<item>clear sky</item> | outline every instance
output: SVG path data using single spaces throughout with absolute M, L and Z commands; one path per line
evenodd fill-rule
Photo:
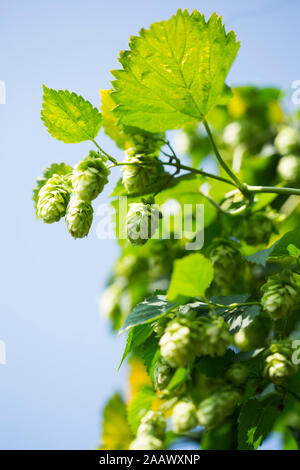
M 179 8 L 197 9 L 207 15 L 215 11 L 223 16 L 227 29 L 234 29 L 241 42 L 241 50 L 228 78 L 229 85 L 250 83 L 280 85 L 288 91 L 293 80 L 300 79 L 299 62 L 299 25 L 300 3 L 295 0 L 241 2 L 237 0 L 182 1 L 174 0 L 128 1 L 76 0 L 5 0 L 0 5 L 0 79 L 6 83 L 6 105 L 0 104 L 1 212 L 0 339 L 6 342 L 7 365 L 0 365 L 1 396 L 0 401 L 0 449 L 92 449 L 97 445 L 100 425 L 100 411 L 105 401 L 114 390 L 122 387 L 126 371 L 116 372 L 124 340 L 110 335 L 107 323 L 99 317 L 97 302 L 110 268 L 118 253 L 116 242 L 97 240 L 95 222 L 87 239 L 75 241 L 69 236 L 63 223 L 47 226 L 35 220 L 31 198 L 32 187 L 42 168 L 53 162 L 63 161 L 73 164 L 86 155 L 90 148 L 89 144 L 66 145 L 50 137 L 40 121 L 42 82 L 51 88 L 68 89 L 81 94 L 98 107 L 100 101 L 99 88 L 109 88 L 110 70 L 116 68 L 119 49 L 126 49 L 129 37 L 155 21 L 169 18 Z M 100 139 L 104 147 L 118 158 L 123 156 L 106 137 L 101 135 Z M 108 186 L 101 198 L 106 202 L 114 182 Z M 115 169 L 114 181 L 119 177 Z

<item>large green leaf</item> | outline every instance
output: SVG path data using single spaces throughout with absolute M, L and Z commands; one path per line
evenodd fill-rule
M 41 115 L 43 121 L 48 131 L 53 137 L 66 143 L 77 143 L 95 138 L 100 130 L 102 118 L 100 113 L 97 109 L 93 107 L 91 103 L 75 93 L 71 93 L 67 90 L 61 90 L 57 91 L 44 86 L 43 105 Z
M 100 448 L 102 450 L 124 450 L 128 449 L 130 443 L 133 438 L 133 436 L 129 427 L 127 419 L 127 414 L 126 405 L 118 394 L 115 394 L 108 402 L 105 407 L 103 413 L 102 436 Z
M 187 256 L 174 262 L 174 268 L 167 296 L 170 301 L 175 301 L 180 302 L 184 299 L 193 297 L 204 296 L 206 290 L 210 284 L 213 278 L 213 267 L 211 261 L 203 255 L 198 253 L 195 253 Z
M 300 228 L 287 232 L 281 239 L 277 241 L 270 247 L 266 249 L 260 251 L 252 255 L 246 257 L 247 261 L 265 266 L 268 260 L 275 261 L 281 258 L 287 257 L 291 255 L 289 248 L 289 245 L 294 245 L 294 249 L 300 249 Z
M 114 111 L 124 125 L 136 126 L 152 132 L 160 132 L 181 127 L 190 122 L 202 120 L 214 106 L 220 102 L 224 93 L 224 81 L 239 49 L 239 45 L 233 32 L 226 34 L 222 20 L 214 13 L 206 23 L 204 16 L 195 10 L 190 14 L 186 11 L 178 10 L 177 14 L 167 21 L 152 24 L 149 30 L 141 29 L 139 37 L 132 37 L 129 45 L 130 50 L 121 53 L 119 60 L 124 69 L 113 71 L 116 80 L 112 83 L 116 91 L 113 95 L 113 99 L 119 105 Z
M 174 308 L 175 304 L 169 302 L 164 295 L 155 295 L 157 296 L 150 297 L 139 303 L 131 312 L 125 321 L 120 331 L 120 334 L 127 330 L 135 326 L 140 325 L 154 321 L 154 320 L 167 314 Z
M 278 411 L 277 407 L 279 400 L 278 396 L 271 395 L 262 401 L 256 399 L 252 399 L 245 403 L 241 411 L 238 429 L 238 446 L 239 450 L 257 450 L 267 436 L 268 436 L 272 429 L 276 419 L 278 416 Z
M 149 337 L 152 334 L 153 330 L 150 325 L 146 324 L 144 325 L 140 325 L 130 329 L 127 339 L 126 345 L 125 348 L 119 367 L 120 368 L 122 364 L 131 351 L 143 344 Z
M 138 393 L 128 405 L 128 421 L 131 429 L 134 434 L 136 434 L 137 429 L 143 416 L 152 408 L 152 404 L 156 397 L 155 393 L 152 387 L 146 385 L 142 387 Z

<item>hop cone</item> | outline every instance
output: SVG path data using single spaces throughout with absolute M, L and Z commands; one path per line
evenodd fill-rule
M 197 417 L 199 425 L 211 429 L 217 427 L 224 421 L 226 417 L 230 416 L 234 411 L 237 404 L 240 399 L 240 394 L 232 389 L 227 389 L 213 394 L 209 397 L 200 402 L 197 412 Z
M 172 415 L 172 420 L 173 428 L 176 433 L 182 433 L 187 431 L 193 428 L 197 425 L 197 420 L 196 409 L 195 405 L 191 402 L 187 401 L 181 401 L 176 404 L 173 410 Z
M 155 437 L 160 440 L 164 440 L 165 434 L 166 424 L 166 420 L 162 413 L 158 411 L 148 411 L 145 416 L 141 420 L 141 422 L 138 428 L 137 436 L 146 435 L 150 435 Z
M 225 322 L 223 317 L 213 319 L 209 318 L 203 318 L 200 324 L 199 329 L 197 348 L 197 355 L 208 355 L 212 357 L 220 356 L 224 354 L 228 346 L 232 343 L 232 339 L 230 334 L 228 330 L 228 326 Z
M 290 271 L 282 271 L 282 272 L 269 277 L 266 283 L 262 287 L 261 289 L 264 293 L 261 302 L 264 309 L 275 320 L 288 316 L 297 305 L 298 305 L 300 297 L 300 291 L 296 279 L 295 274 Z
M 234 336 L 234 344 L 243 351 L 254 349 L 264 346 L 267 336 L 268 338 L 269 328 L 270 317 L 266 318 L 261 316 L 257 316 L 246 328 L 241 328 Z
M 293 128 L 288 126 L 284 126 L 279 132 L 276 137 L 274 142 L 275 146 L 279 153 L 283 155 L 285 155 L 291 153 L 296 150 L 299 146 L 299 139 L 298 132 Z
M 51 223 L 59 221 L 65 214 L 70 197 L 70 187 L 64 177 L 59 175 L 53 175 L 40 190 L 38 196 L 37 209 L 37 213 L 38 217 L 42 219 L 46 223 Z
M 78 199 L 89 202 L 96 198 L 102 191 L 105 185 L 108 181 L 108 176 L 110 172 L 105 163 L 103 157 L 100 157 L 96 152 L 90 151 L 89 156 L 82 160 L 77 164 L 75 165 L 72 176 L 72 180 L 74 191 Z
M 248 218 L 243 219 L 243 221 L 237 233 L 238 237 L 246 241 L 247 244 L 251 245 L 264 244 L 268 244 L 272 233 L 274 232 L 274 225 L 268 216 L 261 212 L 258 212 L 253 214 Z
M 123 175 L 123 183 L 128 193 L 135 193 L 142 194 L 146 187 L 156 182 L 161 174 L 163 173 L 163 164 L 155 156 L 141 155 L 134 155 L 129 151 L 127 151 L 127 156 L 124 163 L 131 163 L 128 165 L 124 165 L 122 169 Z
M 193 328 L 188 321 L 184 321 L 184 319 L 175 319 L 168 323 L 166 330 L 159 342 L 161 355 L 166 362 L 172 367 L 177 367 L 186 366 L 195 359 L 195 346 L 196 334 Z
M 156 362 L 154 368 L 154 385 L 156 389 L 160 391 L 166 389 L 170 380 L 172 376 L 172 370 L 168 364 L 163 359 L 159 358 Z
M 300 182 L 300 160 L 299 156 L 293 155 L 292 153 L 281 158 L 278 165 L 277 170 L 280 178 L 288 182 L 289 183 L 295 184 Z
M 136 439 L 132 441 L 130 445 L 129 450 L 162 450 L 163 446 L 163 442 L 155 437 L 151 435 L 145 434 L 141 435 L 138 435 Z
M 291 358 L 291 349 L 288 343 L 278 343 L 272 345 L 269 350 L 269 354 L 267 356 L 265 360 L 265 364 L 264 375 L 276 385 L 280 385 L 284 384 L 288 382 L 292 376 L 297 370 L 296 366 L 292 363 Z
M 162 141 L 164 140 L 164 134 L 162 133 L 136 132 L 132 134 L 132 147 L 128 150 L 132 156 L 142 154 L 155 156 L 159 156 L 159 151 L 162 145 Z
M 241 272 L 243 268 L 243 262 L 238 247 L 237 243 L 230 240 L 222 239 L 216 239 L 213 243 L 210 248 L 209 256 L 214 266 L 214 283 L 218 290 L 219 295 L 227 295 L 232 294 L 232 279 L 236 277 L 241 277 Z
M 89 230 L 91 226 L 93 218 L 93 209 L 90 202 L 86 202 L 79 199 L 74 195 L 72 195 L 67 208 L 66 219 L 67 226 L 70 233 L 74 238 L 82 238 L 88 235 Z
M 241 363 L 234 363 L 228 370 L 226 374 L 226 378 L 234 385 L 238 386 L 243 385 L 246 381 L 247 380 L 249 371 L 246 365 Z
M 159 217 L 159 213 L 157 209 L 149 204 L 139 203 L 130 203 L 126 219 L 127 236 L 132 245 L 141 245 L 145 244 L 148 239 L 153 235 L 158 226 Z

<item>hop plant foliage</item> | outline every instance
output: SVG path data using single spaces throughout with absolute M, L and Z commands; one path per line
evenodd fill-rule
M 299 449 L 300 424 L 298 351 L 300 303 L 300 231 L 299 227 L 300 155 L 299 112 L 285 113 L 281 103 L 283 92 L 277 88 L 246 86 L 230 89 L 225 80 L 239 48 L 235 33 L 226 31 L 221 19 L 214 13 L 207 21 L 201 13 L 179 10 L 172 18 L 153 24 L 130 39 L 129 49 L 120 54 L 121 69 L 113 72 L 112 90 L 101 90 L 101 110 L 75 93 L 44 87 L 42 120 L 51 136 L 65 143 L 88 141 L 94 150 L 74 165 L 54 163 L 44 170 L 35 187 L 33 197 L 38 217 L 48 224 L 64 218 L 71 237 L 82 238 L 88 235 L 93 219 L 92 201 L 101 200 L 104 186 L 111 183 L 110 172 L 120 170 L 120 178 L 111 194 L 120 253 L 100 302 L 100 309 L 116 330 L 129 333 L 121 363 L 130 360 L 130 402 L 115 394 L 104 409 L 102 449 L 163 450 L 181 435 L 199 439 L 200 449 L 257 449 L 274 429 L 281 434 L 286 448 Z M 124 162 L 119 162 L 114 152 L 108 153 L 98 134 L 100 127 L 126 155 Z M 217 165 L 214 175 L 203 171 L 204 159 Z M 121 212 L 122 196 L 127 197 L 127 211 Z M 200 223 L 197 209 L 200 205 L 205 211 Z M 172 129 L 180 129 L 174 137 L 165 132 Z M 169 236 L 165 237 L 164 223 L 169 223 Z M 204 432 L 197 433 L 196 425 L 204 427 Z

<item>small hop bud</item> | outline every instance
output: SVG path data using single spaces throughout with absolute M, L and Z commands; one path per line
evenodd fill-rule
M 163 359 L 159 358 L 156 362 L 154 368 L 154 383 L 155 389 L 160 391 L 166 389 L 169 383 L 172 376 L 172 370 L 168 364 Z
M 281 385 L 287 383 L 290 379 L 297 371 L 297 367 L 292 363 L 291 358 L 291 349 L 288 343 L 275 343 L 270 347 L 268 355 L 266 356 L 264 373 L 265 377 L 272 381 L 275 385 Z
M 298 155 L 288 154 L 290 155 L 283 156 L 280 160 L 277 169 L 279 177 L 283 180 L 291 184 L 298 184 L 300 181 L 300 159 Z
M 129 151 L 127 151 L 127 155 L 124 163 L 128 163 L 128 165 L 124 165 L 122 169 L 123 175 L 123 183 L 128 193 L 132 194 L 133 193 L 142 194 L 148 186 L 156 182 L 164 171 L 162 162 L 154 156 L 142 155 L 134 155 Z
M 223 316 L 218 318 L 203 318 L 202 322 L 200 323 L 199 330 L 197 348 L 197 355 L 208 355 L 212 357 L 221 356 L 225 353 L 227 348 L 232 342 L 232 338 L 228 330 L 229 326 L 225 322 Z
M 196 337 L 192 326 L 183 320 L 180 319 L 176 319 L 169 322 L 165 331 L 159 342 L 161 355 L 164 360 L 172 367 L 177 367 L 186 366 L 195 359 L 195 350 L 194 346 Z
M 176 404 L 173 410 L 172 415 L 172 420 L 173 428 L 176 433 L 183 433 L 195 427 L 197 424 L 196 408 L 194 404 L 190 401 L 181 401 Z
M 74 195 L 71 196 L 67 209 L 66 216 L 66 221 L 68 229 L 71 235 L 75 238 L 82 238 L 88 235 L 89 230 L 91 226 L 93 218 L 93 209 L 90 202 L 86 202 L 79 199 Z
M 294 128 L 287 126 L 285 126 L 280 130 L 275 139 L 274 143 L 276 148 L 280 154 L 285 155 L 291 153 L 296 150 L 299 146 L 299 137 L 298 132 Z
M 266 283 L 263 285 L 261 289 L 264 293 L 261 300 L 262 305 L 265 311 L 275 320 L 277 320 L 283 317 L 290 315 L 299 302 L 300 296 L 300 291 L 296 277 L 294 273 L 290 271 L 283 271 L 279 273 L 269 277 Z
M 246 381 L 248 377 L 249 372 L 247 367 L 245 364 L 239 363 L 234 363 L 228 370 L 226 374 L 226 378 L 234 385 L 238 386 L 243 385 Z
M 77 163 L 74 168 L 72 176 L 72 180 L 74 191 L 77 197 L 83 201 L 89 202 L 96 198 L 102 191 L 105 185 L 108 181 L 108 176 L 110 172 L 104 161 L 104 157 L 100 157 L 98 153 L 90 151 L 89 156 Z
M 163 442 L 155 437 L 151 435 L 146 434 L 142 434 L 142 435 L 137 436 L 137 438 L 132 441 L 130 445 L 129 450 L 162 450 L 163 448 Z
M 165 435 L 166 423 L 166 419 L 160 411 L 148 411 L 142 419 L 137 431 L 137 436 L 146 435 L 151 435 L 155 437 L 160 440 L 164 440 Z
M 270 318 L 266 318 L 261 316 L 258 316 L 246 327 L 239 330 L 234 336 L 234 342 L 235 346 L 239 348 L 243 351 L 246 351 L 264 346 L 267 336 L 268 338 Z
M 62 176 L 56 174 L 49 178 L 48 180 L 40 190 L 38 196 L 37 209 L 37 213 L 38 217 L 42 219 L 46 223 L 51 223 L 59 221 L 65 214 L 70 197 L 70 193 L 71 189 L 66 179 Z
M 240 226 L 237 231 L 237 235 L 239 239 L 245 240 L 247 244 L 252 245 L 264 244 L 268 244 L 271 236 L 275 229 L 274 225 L 271 219 L 265 213 L 261 212 L 257 212 L 250 215 L 250 217 L 244 218 Z
M 149 238 L 153 235 L 156 230 L 158 226 L 159 220 L 159 211 L 154 207 L 149 204 L 139 203 L 130 203 L 126 219 L 126 224 L 127 234 L 128 238 L 132 245 L 142 245 L 146 243 Z
M 225 389 L 225 390 L 212 394 L 211 396 L 201 401 L 197 411 L 197 417 L 199 425 L 204 427 L 207 429 L 211 429 L 219 426 L 228 416 L 232 415 L 238 402 L 241 398 L 239 393 L 232 389 Z
M 237 277 L 241 277 L 241 273 L 243 272 L 244 266 L 243 260 L 239 251 L 237 243 L 230 240 L 217 238 L 212 244 L 210 248 L 209 257 L 213 263 L 214 271 L 214 283 L 218 290 L 218 295 L 227 295 L 232 294 L 232 278 Z M 230 271 L 231 276 L 227 276 Z

